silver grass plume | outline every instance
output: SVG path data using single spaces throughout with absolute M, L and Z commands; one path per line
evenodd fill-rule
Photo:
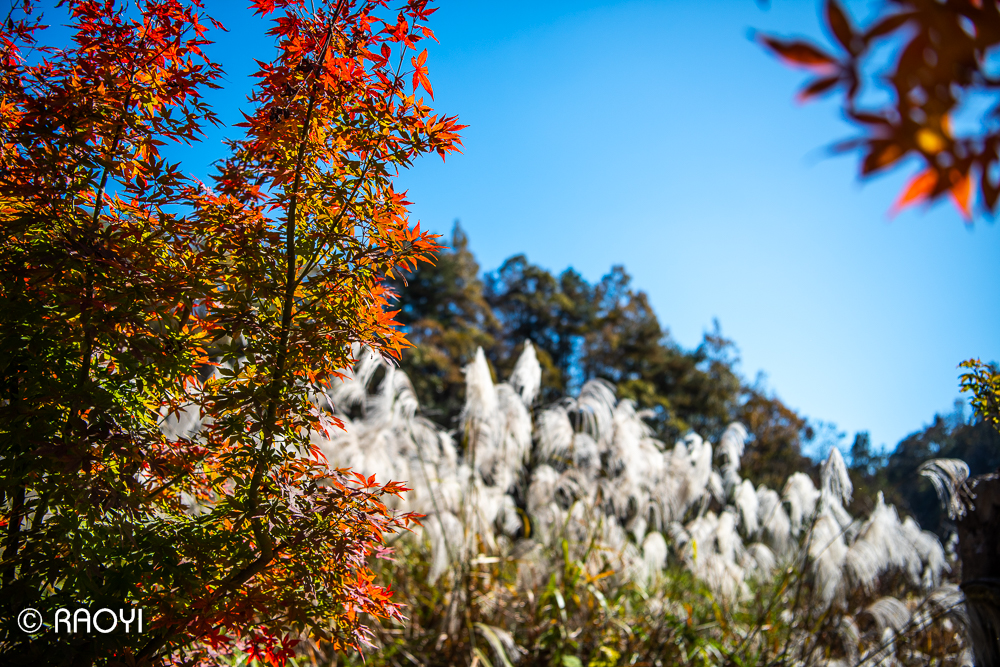
M 875 621 L 875 634 L 880 640 L 874 647 L 867 652 L 860 662 L 861 665 L 879 665 L 883 667 L 892 667 L 899 664 L 895 656 L 896 652 L 896 638 L 910 623 L 911 616 L 908 608 L 896 598 L 888 596 L 879 599 L 865 609 L 862 613 Z
M 464 368 L 466 383 L 466 401 L 460 416 L 463 431 L 474 457 L 478 459 L 482 450 L 491 451 L 496 445 L 499 437 L 498 400 L 497 393 L 493 383 L 491 373 L 481 346 L 476 352 L 474 360 Z
M 910 570 L 911 581 L 925 590 L 929 590 L 939 586 L 941 582 L 942 572 L 952 570 L 947 561 L 944 549 L 934 533 L 921 529 L 915 520 L 908 516 L 903 522 L 901 528 L 905 540 L 911 544 L 918 555 L 923 567 L 921 571 L 915 566 L 919 564 L 915 561 Z
M 721 470 L 723 484 L 727 497 L 739 485 L 741 480 L 738 473 L 745 448 L 745 442 L 748 435 L 745 426 L 735 421 L 727 427 L 720 440 L 719 449 L 720 455 L 724 460 Z
M 931 591 L 927 598 L 927 602 L 932 611 L 936 614 L 948 616 L 966 629 L 969 624 L 969 619 L 965 603 L 965 596 L 959 586 L 953 583 L 946 583 Z
M 751 538 L 757 534 L 759 526 L 758 524 L 759 504 L 757 493 L 751 481 L 745 478 L 736 489 L 733 498 L 733 503 L 739 511 L 740 521 L 741 526 L 746 537 Z
M 773 551 L 780 555 L 784 555 L 789 549 L 791 542 L 791 522 L 784 508 L 780 497 L 777 492 L 762 485 L 757 489 L 758 509 L 758 521 L 763 538 L 767 540 Z
M 885 503 L 883 494 L 878 492 L 876 506 L 861 528 L 857 538 L 848 551 L 846 562 L 846 568 L 855 582 L 866 590 L 872 591 L 877 580 L 886 572 L 894 570 L 910 574 L 912 580 L 919 585 L 923 564 L 919 554 L 914 546 L 907 538 L 894 507 Z
M 777 565 L 778 561 L 776 556 L 772 550 L 766 545 L 760 542 L 756 542 L 746 547 L 746 550 L 740 564 L 744 571 L 760 579 L 763 579 L 771 576 Z
M 805 526 L 806 521 L 814 516 L 817 502 L 821 493 L 816 489 L 808 475 L 801 472 L 794 472 L 786 481 L 783 492 L 784 499 L 789 505 L 789 515 L 792 532 L 797 535 Z
M 821 492 L 831 501 L 835 499 L 840 503 L 845 504 L 850 502 L 853 494 L 853 485 L 850 479 L 845 461 L 837 447 L 832 447 L 821 471 Z
M 856 665 L 858 661 L 859 655 L 858 647 L 861 637 L 860 631 L 856 622 L 850 615 L 842 616 L 838 624 L 837 635 L 840 640 L 846 656 L 849 665 Z
M 844 540 L 843 530 L 839 524 L 830 514 L 822 513 L 814 521 L 809 538 L 808 554 L 813 561 L 813 571 L 823 607 L 829 607 L 833 600 L 843 593 L 843 567 L 848 550 Z
M 704 440 L 696 434 L 692 433 L 682 440 L 677 442 L 672 453 L 672 468 L 677 471 L 678 476 L 684 480 L 683 488 L 684 492 L 683 503 L 685 508 L 698 501 L 703 497 L 712 477 L 712 459 L 713 455 L 711 444 Z
M 957 459 L 933 459 L 921 465 L 917 470 L 921 475 L 930 479 L 941 502 L 951 520 L 961 519 L 966 515 L 967 509 L 960 494 L 963 490 L 968 494 L 968 489 L 966 482 L 969 476 L 969 467 L 965 462 Z
M 357 368 L 345 373 L 349 380 L 326 394 L 364 407 L 363 417 L 352 421 L 342 415 L 346 428 L 323 445 L 332 462 L 406 481 L 413 489 L 403 500 L 404 507 L 429 516 L 416 534 L 431 542 L 431 577 L 436 580 L 475 554 L 476 546 L 518 561 L 518 586 L 533 588 L 547 580 L 554 568 L 549 553 L 566 538 L 571 557 L 580 560 L 591 576 L 612 568 L 619 580 L 652 581 L 668 556 L 666 532 L 680 561 L 720 597 L 735 599 L 748 594 L 747 581 L 785 564 L 791 557 L 792 535 L 813 528 L 805 542 L 818 596 L 828 605 L 845 591 L 845 582 L 861 579 L 847 557 L 867 558 L 871 582 L 887 569 L 899 569 L 926 588 L 938 582 L 944 565 L 939 542 L 911 521 L 900 523 L 894 509 L 881 504 L 865 524 L 853 523 L 842 504 L 851 496 L 840 452 L 828 458 L 821 492 L 804 473 L 793 473 L 783 489 L 788 512 L 776 492 L 740 479 L 738 472 L 746 430 L 733 424 L 719 442 L 721 467 L 729 470 L 728 483 L 712 466 L 712 445 L 693 433 L 668 450 L 658 443 L 631 401 L 616 402 L 612 386 L 601 382 L 588 383 L 577 399 L 568 398 L 542 411 L 533 431 L 528 409 L 537 365 L 533 348 L 527 345 L 509 382 L 494 384 L 481 351 L 467 369 L 467 401 L 461 433 L 470 446 L 460 455 L 448 433 L 416 415 L 416 401 L 405 375 L 359 347 Z M 528 522 L 519 511 L 513 491 L 523 478 Z M 533 435 L 538 463 L 532 470 L 525 463 Z M 723 508 L 719 514 L 707 511 L 711 491 Z M 372 387 L 380 367 L 385 369 L 383 382 Z M 684 527 L 680 522 L 694 514 L 694 520 Z
M 584 424 L 584 431 L 590 433 L 599 444 L 609 442 L 613 434 L 614 418 L 614 409 L 616 402 L 614 385 L 602 379 L 594 379 L 586 382 L 581 389 L 579 397 L 575 401 L 576 408 L 582 416 Z
M 668 547 L 666 541 L 661 533 L 654 531 L 648 533 L 642 543 L 642 560 L 643 566 L 642 583 L 647 586 L 655 582 L 666 564 L 668 552 Z
M 526 341 L 524 348 L 516 363 L 508 382 L 526 406 L 530 406 L 536 397 L 540 388 L 541 380 L 541 368 L 534 349 L 530 341 Z
M 539 445 L 539 453 L 546 462 L 558 463 L 568 458 L 571 454 L 574 436 L 574 432 L 567 408 L 561 405 L 556 405 L 541 412 L 538 418 L 536 429 L 536 435 Z

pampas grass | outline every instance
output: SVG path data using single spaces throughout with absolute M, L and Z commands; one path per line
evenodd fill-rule
M 805 473 L 791 474 L 780 493 L 740 477 L 740 462 L 750 436 L 741 424 L 730 425 L 716 445 L 692 433 L 670 446 L 656 440 L 632 402 L 616 399 L 612 384 L 588 381 L 577 395 L 543 407 L 536 404 L 541 374 L 533 348 L 527 344 L 508 381 L 496 384 L 481 349 L 466 370 L 467 400 L 456 432 L 448 432 L 423 419 L 406 375 L 364 350 L 357 350 L 358 366 L 345 372 L 346 382 L 315 398 L 318 407 L 335 407 L 345 430 L 310 434 L 332 467 L 351 467 L 363 474 L 406 482 L 410 488 L 399 508 L 426 515 L 422 525 L 393 545 L 398 559 L 382 567 L 410 613 L 405 627 L 379 629 L 380 650 L 366 657 L 376 664 L 578 665 L 645 664 L 879 665 L 922 664 L 916 654 L 959 667 L 966 648 L 957 614 L 962 599 L 956 588 L 941 588 L 951 567 L 937 538 L 900 514 L 880 496 L 869 517 L 853 517 L 845 507 L 853 492 L 843 456 L 834 448 L 822 467 L 819 489 Z M 925 469 L 956 513 L 961 466 L 943 463 Z M 325 660 L 321 645 L 303 644 L 317 665 Z M 175 420 L 176 430 L 189 427 L 183 419 Z

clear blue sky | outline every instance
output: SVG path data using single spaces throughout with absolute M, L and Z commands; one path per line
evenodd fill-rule
M 821 37 L 818 2 L 776 0 L 764 11 L 751 0 L 614 2 L 589 0 L 491 3 L 443 0 L 431 23 L 439 39 L 428 60 L 437 109 L 466 122 L 464 155 L 424 158 L 400 179 L 410 195 L 415 220 L 444 235 L 459 218 L 484 269 L 491 270 L 516 252 L 557 273 L 570 266 L 597 281 L 613 264 L 624 264 L 679 344 L 693 348 L 716 317 L 741 350 L 743 375 L 767 374 L 767 385 L 786 403 L 814 420 L 834 421 L 842 431 L 870 430 L 874 444 L 892 446 L 940 412 L 949 412 L 959 393 L 957 363 L 971 356 L 1000 361 L 1000 225 L 982 221 L 967 229 L 950 205 L 906 212 L 890 221 L 885 214 L 914 165 L 863 185 L 856 180 L 856 158 L 824 158 L 823 147 L 850 134 L 833 100 L 802 106 L 792 101 L 803 74 L 783 67 L 748 39 L 748 29 Z M 214 53 L 226 66 L 232 88 L 214 100 L 226 121 L 239 122 L 236 109 L 248 89 L 250 57 L 267 58 L 268 46 L 261 22 L 237 18 L 233 4 L 208 1 L 209 9 L 231 29 Z M 195 157 L 217 155 L 219 134 L 213 134 Z M 863 2 L 852 4 L 856 16 L 869 10 Z

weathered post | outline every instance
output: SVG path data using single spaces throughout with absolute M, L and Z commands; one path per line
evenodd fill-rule
M 969 622 L 969 633 L 973 648 L 975 667 L 1000 667 L 1000 473 L 995 472 L 970 479 L 967 483 L 974 499 L 967 513 L 956 522 L 959 539 L 959 554 L 962 566 L 962 579 L 961 588 L 965 595 Z

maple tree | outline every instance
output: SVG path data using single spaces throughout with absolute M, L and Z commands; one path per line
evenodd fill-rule
M 446 155 L 460 146 L 458 120 L 433 114 L 418 89 L 432 95 L 422 41 L 431 37 L 428 0 L 407 0 L 394 8 L 382 0 L 257 0 L 251 8 L 272 17 L 276 56 L 260 66 L 242 131 L 208 183 L 193 181 L 159 155 L 162 144 L 197 141 L 204 124 L 219 122 L 201 96 L 223 72 L 205 53 L 209 30 L 223 29 L 195 0 L 143 0 L 136 4 L 67 0 L 71 46 L 52 46 L 37 7 L 30 0 L 14 5 L 0 28 L 0 225 L 0 532 L 0 656 L 6 664 L 208 663 L 235 647 L 277 665 L 293 654 L 297 637 L 306 633 L 339 649 L 360 648 L 369 641 L 363 617 L 400 618 L 399 607 L 367 567 L 370 556 L 384 555 L 383 534 L 404 529 L 412 517 L 394 515 L 384 503 L 406 487 L 331 469 L 309 442 L 310 432 L 339 426 L 310 399 L 349 366 L 357 343 L 397 359 L 407 343 L 394 321 L 385 280 L 432 257 L 435 238 L 409 223 L 405 196 L 393 188 L 393 175 L 423 153 Z M 51 620 L 57 608 L 143 608 L 147 621 L 145 632 L 57 634 L 50 624 L 31 636 L 18 628 L 15 616 L 29 606 Z
M 1000 79 L 991 73 L 989 53 L 1000 43 L 1000 7 L 992 0 L 891 0 L 867 27 L 857 26 L 837 0 L 826 0 L 824 7 L 825 22 L 837 50 L 835 54 L 806 40 L 789 40 L 766 35 L 758 36 L 759 41 L 784 61 L 817 74 L 797 95 L 802 102 L 835 90 L 842 91 L 844 115 L 860 129 L 860 136 L 835 145 L 834 152 L 861 150 L 861 176 L 875 175 L 912 156 L 921 164 L 917 174 L 909 181 L 892 207 L 893 212 L 910 205 L 950 196 L 967 222 L 971 222 L 977 202 L 984 213 L 995 214 L 1000 196 L 1000 180 L 996 174 L 1000 160 L 1000 127 L 996 123 Z M 884 76 L 890 95 L 880 104 L 864 94 L 876 80 L 870 68 L 887 45 L 893 51 Z M 957 126 L 955 117 L 971 113 L 979 120 L 972 129 Z

